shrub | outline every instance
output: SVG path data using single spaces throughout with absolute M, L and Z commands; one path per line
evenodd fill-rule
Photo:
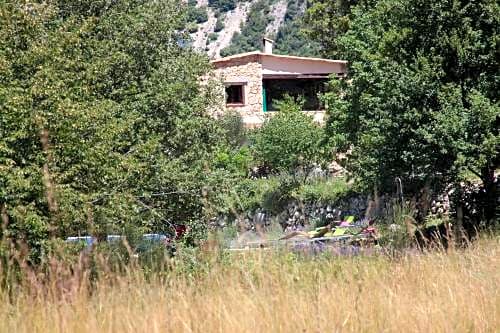
M 215 32 L 219 32 L 224 29 L 225 25 L 223 20 L 220 16 L 219 18 L 217 18 L 216 24 L 214 30 Z
M 232 10 L 236 8 L 236 0 L 209 0 L 208 3 L 210 7 L 220 10 L 222 12 L 226 12 Z
M 334 202 L 348 194 L 350 190 L 350 187 L 345 178 L 333 178 L 335 179 L 323 180 L 315 180 L 309 183 L 303 185 L 293 193 L 293 197 L 301 201 L 312 202 L 310 201 L 330 202 Z
M 210 33 L 208 36 L 208 41 L 211 42 L 217 40 L 218 36 L 218 35 L 215 31 L 214 33 Z
M 252 161 L 252 155 L 247 147 L 243 147 L 236 150 L 231 150 L 227 148 L 221 148 L 218 152 L 215 157 L 215 166 L 229 171 L 234 174 L 242 176 L 247 176 L 249 168 Z
M 325 142 L 322 128 L 315 124 L 312 118 L 301 112 L 303 100 L 295 100 L 288 95 L 283 101 L 277 103 L 278 107 L 278 114 L 267 120 L 262 127 L 254 135 L 252 139 L 254 152 L 258 160 L 264 164 L 268 165 L 276 171 L 290 173 L 294 175 L 303 175 L 305 180 L 314 166 L 326 162 L 328 155 L 328 149 L 324 144 Z
M 194 22 L 198 24 L 206 22 L 208 19 L 207 7 L 196 7 L 188 6 L 187 18 L 189 22 Z
M 128 225 L 146 230 L 160 230 L 171 222 L 182 223 L 201 221 L 205 202 L 200 194 L 211 176 L 206 167 L 213 159 L 212 155 L 220 140 L 220 135 L 214 121 L 206 112 L 212 101 L 210 86 L 201 85 L 199 78 L 209 71 L 208 59 L 183 45 L 186 41 L 179 31 L 184 29 L 185 18 L 177 0 L 136 2 L 118 0 L 114 1 L 51 1 L 41 6 L 0 5 L 2 77 L 0 83 L 0 214 L 5 226 L 1 235 L 27 248 L 34 257 L 40 257 L 46 240 L 81 234 L 105 235 L 114 232 L 120 232 Z
M 241 115 L 237 111 L 233 110 L 228 110 L 218 121 L 220 126 L 224 132 L 224 137 L 227 143 L 232 146 L 241 146 L 246 140 L 246 132 Z
M 199 27 L 198 26 L 195 22 L 191 22 L 187 24 L 186 29 L 188 32 L 189 33 L 195 33 L 197 32 Z

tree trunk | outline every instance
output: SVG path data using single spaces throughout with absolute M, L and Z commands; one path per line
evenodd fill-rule
M 463 225 L 463 221 L 464 215 L 463 211 L 462 192 L 462 188 L 459 183 L 456 186 L 458 200 L 456 200 L 456 219 L 455 236 L 455 240 L 459 241 L 462 240 L 463 232 L 464 232 Z
M 496 221 L 496 208 L 498 198 L 497 187 L 497 181 L 494 174 L 494 168 L 486 167 L 481 170 L 482 179 L 484 190 L 484 196 L 482 200 L 483 211 L 487 226 L 492 226 Z

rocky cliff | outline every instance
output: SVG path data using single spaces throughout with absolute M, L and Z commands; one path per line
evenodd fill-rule
M 189 29 L 193 44 L 196 49 L 207 52 L 209 57 L 213 58 L 260 49 L 261 40 L 263 36 L 276 40 L 276 53 L 302 55 L 317 55 L 317 46 L 309 41 L 302 35 L 300 24 L 306 8 L 306 0 L 189 0 L 187 4 L 190 22 Z M 290 45 L 293 41 L 293 51 Z

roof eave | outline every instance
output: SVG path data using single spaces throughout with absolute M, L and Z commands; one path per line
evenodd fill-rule
M 320 58 L 310 57 L 291 56 L 287 55 L 270 54 L 257 51 L 242 53 L 218 59 L 212 60 L 211 63 L 218 64 L 234 60 L 241 59 L 252 56 L 258 56 L 260 61 L 264 57 L 273 57 L 277 58 L 297 60 L 312 61 L 335 63 L 347 64 L 347 60 L 337 60 Z

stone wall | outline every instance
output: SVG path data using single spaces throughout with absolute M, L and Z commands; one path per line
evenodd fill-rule
M 244 88 L 244 105 L 240 106 L 231 106 L 231 108 L 239 112 L 243 119 L 244 124 L 249 127 L 254 127 L 258 126 L 264 121 L 265 115 L 262 108 L 263 101 L 262 94 L 262 66 L 257 59 L 246 59 L 236 59 L 216 65 L 215 76 L 226 84 L 233 82 L 236 83 L 245 83 Z M 223 90 L 221 95 L 225 96 Z
M 396 198 L 389 196 L 380 196 L 375 203 L 368 195 L 359 194 L 346 197 L 333 202 L 314 201 L 308 202 L 299 202 L 293 199 L 287 203 L 281 212 L 277 214 L 273 214 L 267 211 L 263 208 L 258 208 L 254 210 L 249 210 L 236 217 L 231 217 L 222 215 L 212 219 L 211 223 L 213 227 L 223 227 L 228 225 L 235 224 L 241 230 L 255 230 L 259 227 L 264 229 L 270 226 L 274 220 L 279 223 L 284 231 L 299 230 L 306 229 L 319 224 L 323 225 L 350 215 L 355 216 L 356 220 L 379 217 L 379 224 L 385 221 L 389 221 L 394 214 L 393 210 L 396 203 Z M 449 218 L 451 211 L 449 193 L 446 192 L 438 195 L 433 195 L 431 203 L 428 218 L 445 219 Z M 416 217 L 419 213 L 418 208 L 416 208 L 412 215 Z M 407 205 L 411 204 L 408 200 Z

